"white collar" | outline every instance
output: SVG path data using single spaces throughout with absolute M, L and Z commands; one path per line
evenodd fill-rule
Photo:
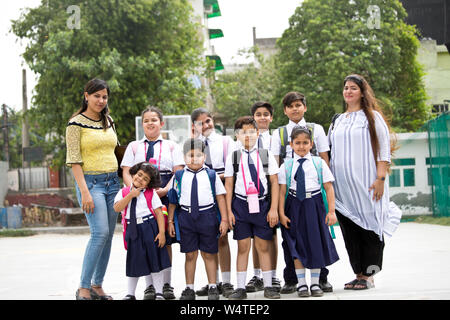
M 249 150 L 245 149 L 245 148 L 241 143 L 241 152 L 245 152 L 249 154 L 258 149 L 258 146 L 257 141 L 256 141 L 253 147 Z
M 208 137 L 202 136 L 204 140 L 202 141 L 206 141 L 207 138 L 210 141 L 216 140 L 219 136 L 215 131 L 214 129 Z
M 289 120 L 289 122 L 287 126 L 287 127 L 292 128 L 296 127 L 297 126 L 301 126 L 306 127 L 306 121 L 304 117 L 297 123 L 296 123 L 291 120 Z
M 308 160 L 312 160 L 312 158 L 310 157 L 312 157 L 310 152 L 303 157 L 300 156 L 294 152 L 294 161 L 296 161 L 303 158 Z
M 139 141 L 141 142 L 145 142 L 146 140 L 150 141 L 145 135 L 144 133 L 144 137 Z M 161 134 L 160 134 L 156 140 L 153 141 L 156 141 L 161 140 L 162 142 L 163 138 Z

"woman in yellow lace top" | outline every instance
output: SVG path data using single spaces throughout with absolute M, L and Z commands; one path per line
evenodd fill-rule
M 103 280 L 109 260 L 112 240 L 117 219 L 117 214 L 113 208 L 114 197 L 118 193 L 120 186 L 117 170 L 118 166 L 114 151 L 118 141 L 112 125 L 114 121 L 109 117 L 108 102 L 110 91 L 106 82 L 98 79 L 93 79 L 85 86 L 82 106 L 69 120 L 66 130 L 66 139 L 67 153 L 66 164 L 72 168 L 72 172 L 76 181 L 76 189 L 78 201 L 84 212 L 90 227 L 91 236 L 86 248 L 82 268 L 80 286 L 76 293 L 76 298 L 81 300 L 94 299 L 111 300 L 112 298 L 104 293 L 102 286 Z

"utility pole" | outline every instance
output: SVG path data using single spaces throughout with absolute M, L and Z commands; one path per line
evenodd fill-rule
M 22 84 L 23 91 L 22 89 L 23 97 L 23 108 L 22 135 L 22 167 L 24 168 L 29 166 L 29 162 L 24 160 L 24 154 L 23 149 L 29 147 L 29 130 L 27 118 L 28 101 L 27 96 L 27 89 L 26 70 L 24 69 L 23 68 L 22 73 L 23 86 Z
M 3 125 L 2 127 L 4 143 L 4 148 L 5 160 L 8 164 L 8 168 L 9 166 L 9 158 L 10 160 L 9 153 L 9 141 L 8 122 L 8 116 L 6 103 L 2 105 L 3 113 Z

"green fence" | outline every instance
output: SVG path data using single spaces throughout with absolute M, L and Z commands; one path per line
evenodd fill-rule
M 426 165 L 429 165 L 432 192 L 433 210 L 433 216 L 441 217 L 444 216 L 450 216 L 450 199 L 449 195 L 450 169 L 450 113 L 447 112 L 436 118 L 428 122 L 427 126 L 430 158 Z

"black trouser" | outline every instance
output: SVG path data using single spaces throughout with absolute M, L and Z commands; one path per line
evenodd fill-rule
M 283 271 L 283 277 L 286 284 L 297 284 L 298 282 L 297 276 L 295 270 L 294 260 L 292 257 L 285 241 L 283 239 L 282 244 L 283 251 L 284 253 L 285 267 Z M 322 282 L 327 282 L 327 278 L 329 271 L 326 267 L 322 268 L 321 269 L 319 281 Z
M 380 240 L 379 236 L 375 232 L 368 230 L 362 228 L 336 210 L 336 213 L 349 257 L 352 268 L 355 274 L 361 274 L 365 276 L 370 276 L 380 271 L 382 267 L 383 251 L 385 245 L 384 240 Z

